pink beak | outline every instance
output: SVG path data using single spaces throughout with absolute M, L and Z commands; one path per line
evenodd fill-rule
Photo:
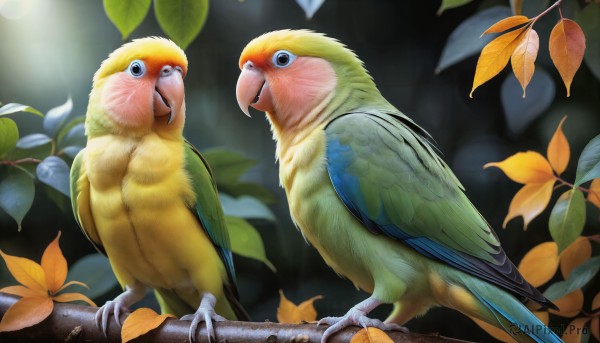
M 161 73 L 155 85 L 153 99 L 154 113 L 155 117 L 169 116 L 167 124 L 170 124 L 181 111 L 184 101 L 184 86 L 182 74 L 179 70 L 168 65 L 166 65 L 161 69 Z
M 255 67 L 249 60 L 243 67 L 237 83 L 236 94 L 238 104 L 243 112 L 250 118 L 249 107 L 251 106 L 259 110 L 266 111 L 270 110 L 271 98 L 268 84 L 262 72 Z

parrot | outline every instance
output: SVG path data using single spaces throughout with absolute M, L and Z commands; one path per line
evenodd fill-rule
M 502 329 L 520 342 L 561 342 L 560 338 L 525 307 L 520 300 L 530 299 L 545 307 L 556 309 L 555 305 L 525 280 L 505 253 L 494 231 L 466 196 L 462 185 L 440 156 L 428 133 L 384 98 L 359 57 L 337 39 L 309 30 L 276 30 L 256 37 L 245 46 L 239 59 L 240 74 L 236 85 L 236 98 L 241 109 L 248 117 L 250 107 L 266 113 L 276 145 L 280 184 L 284 189 L 293 221 L 304 237 L 335 272 L 370 294 L 367 299 L 355 305 L 342 317 L 324 317 L 316 325 L 329 324 L 322 337 L 322 342 L 347 326 L 374 327 L 384 330 L 408 330 L 402 324 L 436 306 L 448 307 Z M 385 302 L 395 307 L 385 321 L 368 317 L 369 312 Z
M 188 65 L 185 53 L 173 41 L 160 37 L 146 37 L 126 43 L 111 53 L 94 75 L 85 119 L 86 145 L 75 157 L 71 169 L 70 189 L 73 213 L 84 234 L 98 250 L 107 256 L 113 271 L 124 292 L 100 308 L 95 315 L 96 325 L 107 333 L 109 317 L 112 313 L 120 326 L 119 315 L 145 296 L 146 288 L 153 288 L 162 311 L 192 321 L 188 338 L 193 342 L 198 324 L 205 321 L 210 341 L 215 342 L 212 320 L 247 320 L 248 316 L 239 300 L 228 232 L 212 171 L 203 156 L 183 136 L 186 109 L 183 79 L 187 72 Z

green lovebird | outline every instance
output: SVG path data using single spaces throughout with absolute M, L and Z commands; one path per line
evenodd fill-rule
M 190 337 L 192 341 L 198 324 L 206 320 L 209 337 L 214 340 L 212 320 L 247 319 L 247 314 L 239 303 L 228 233 L 214 180 L 208 165 L 200 154 L 182 135 L 185 119 L 184 77 L 187 72 L 187 59 L 183 51 L 168 39 L 153 37 L 135 40 L 112 52 L 95 74 L 85 121 L 87 145 L 75 158 L 71 172 L 71 197 L 74 214 L 86 237 L 103 253 L 107 255 L 115 275 L 125 291 L 98 311 L 96 317 L 97 324 L 106 332 L 110 314 L 119 322 L 119 314 L 144 296 L 146 287 L 154 289 L 163 312 L 180 316 L 191 313 L 181 319 L 191 320 Z
M 304 236 L 318 251 L 328 265 L 372 296 L 353 307 L 342 317 L 328 317 L 319 321 L 330 325 L 324 333 L 323 341 L 348 325 L 373 326 L 383 329 L 403 329 L 399 325 L 435 306 L 449 307 L 503 329 L 520 342 L 559 342 L 560 338 L 535 317 L 517 298 L 528 298 L 546 307 L 557 308 L 522 277 L 513 263 L 508 259 L 491 227 L 464 194 L 463 187 L 429 141 L 427 133 L 385 99 L 357 56 L 337 40 L 306 30 L 283 30 L 268 33 L 252 40 L 242 52 L 239 63 L 241 69 L 236 92 L 239 106 L 247 115 L 249 106 L 267 113 L 277 145 L 280 182 L 286 192 L 292 218 Z M 394 310 L 385 323 L 368 317 L 368 313 L 382 303 L 394 303 Z

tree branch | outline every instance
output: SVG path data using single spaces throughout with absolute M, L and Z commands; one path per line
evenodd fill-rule
M 9 342 L 120 342 L 120 329 L 112 318 L 109 322 L 108 338 L 104 337 L 100 330 L 96 328 L 94 318 L 97 308 L 70 304 L 55 303 L 54 310 L 51 315 L 39 324 L 17 331 L 0 333 L 0 341 Z M 218 342 L 237 343 L 275 343 L 279 342 L 300 343 L 320 342 L 325 326 L 317 327 L 314 323 L 297 325 L 266 322 L 231 322 L 215 322 L 215 330 Z M 172 319 L 168 319 L 162 326 L 135 340 L 135 342 L 187 342 L 190 322 Z M 428 335 L 412 333 L 388 332 L 389 336 L 396 342 L 420 343 L 424 342 L 433 343 L 459 343 L 464 341 L 446 338 L 441 336 L 432 334 Z M 358 331 L 359 327 L 349 327 L 327 340 L 331 343 L 349 342 L 351 337 Z M 9 307 L 20 298 L 0 292 L 0 317 L 4 316 Z M 203 343 L 208 342 L 205 326 L 201 325 L 196 333 L 196 342 Z M 124 313 L 121 317 L 122 323 L 128 315 Z

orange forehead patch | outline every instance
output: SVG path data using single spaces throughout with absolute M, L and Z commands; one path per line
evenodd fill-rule
M 94 82 L 112 74 L 125 70 L 133 60 L 141 60 L 145 62 L 148 72 L 157 74 L 162 66 L 167 65 L 178 66 L 182 68 L 184 77 L 187 72 L 188 63 L 185 53 L 173 42 L 167 39 L 158 37 L 146 37 L 148 38 L 137 39 L 124 45 L 112 52 L 106 60 L 102 62 L 101 66 L 94 76 Z

